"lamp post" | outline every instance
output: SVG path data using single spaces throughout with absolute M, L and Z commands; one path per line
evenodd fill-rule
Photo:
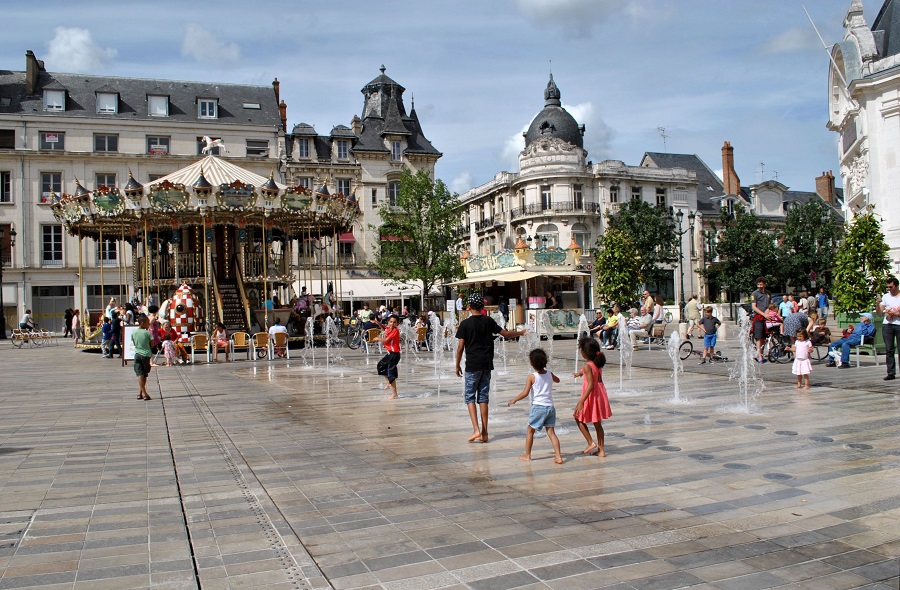
M 6 332 L 6 327 L 5 304 L 3 298 L 3 277 L 4 255 L 5 251 L 9 251 L 10 255 L 10 261 L 12 260 L 11 255 L 12 249 L 15 245 L 15 239 L 18 233 L 11 227 L 9 236 L 10 240 L 9 246 L 5 248 L 2 247 L 2 241 L 5 232 L 4 228 L 0 225 L 0 339 L 7 339 Z
M 693 236 L 695 217 L 694 212 L 690 212 L 688 216 L 689 225 L 688 229 L 682 230 L 682 225 L 684 213 L 680 208 L 674 215 L 677 227 L 676 234 L 678 238 L 679 254 L 680 288 L 680 310 L 679 323 L 686 323 L 685 310 L 686 303 L 685 301 L 684 278 L 684 267 L 683 236 L 686 234 Z

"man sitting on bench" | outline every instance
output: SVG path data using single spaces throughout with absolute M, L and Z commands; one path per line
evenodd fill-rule
M 872 338 L 875 333 L 875 328 L 872 322 L 874 318 L 872 313 L 862 313 L 860 316 L 861 321 L 855 326 L 848 328 L 849 334 L 843 338 L 829 344 L 829 355 L 833 358 L 826 366 L 831 367 L 846 368 L 850 367 L 849 362 L 850 348 L 861 345 L 863 338 Z M 838 358 L 838 349 L 840 349 L 840 358 Z

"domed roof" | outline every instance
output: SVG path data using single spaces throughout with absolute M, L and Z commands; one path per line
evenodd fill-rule
M 534 141 L 546 138 L 556 138 L 583 149 L 583 139 L 584 127 L 579 125 L 574 118 L 561 105 L 560 92 L 553 79 L 552 73 L 544 93 L 545 108 L 534 118 L 525 135 L 525 144 L 526 148 Z

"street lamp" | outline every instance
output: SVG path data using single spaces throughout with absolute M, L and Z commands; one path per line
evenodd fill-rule
M 678 238 L 679 254 L 680 288 L 680 316 L 679 323 L 686 323 L 685 310 L 686 303 L 685 301 L 684 278 L 684 262 L 683 241 L 682 237 L 686 234 L 693 236 L 695 217 L 694 211 L 688 214 L 689 228 L 682 231 L 682 224 L 684 216 L 683 210 L 679 209 L 674 214 L 677 227 L 676 234 Z
M 8 250 L 10 254 L 10 262 L 12 259 L 11 255 L 12 249 L 15 245 L 15 239 L 18 233 L 11 227 L 9 236 L 11 241 L 8 247 L 3 248 L 2 241 L 5 231 L 2 225 L 0 228 L 0 339 L 6 339 L 6 329 L 5 306 L 3 299 L 3 278 L 4 256 L 5 251 Z

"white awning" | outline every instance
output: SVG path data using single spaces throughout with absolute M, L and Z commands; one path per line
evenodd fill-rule
M 448 283 L 450 285 L 461 285 L 481 283 L 497 281 L 500 282 L 515 282 L 541 276 L 541 273 L 530 271 L 525 271 L 518 269 L 508 269 L 498 272 L 494 272 L 484 273 L 477 276 L 471 276 L 456 282 Z
M 346 279 L 339 281 L 335 281 L 335 288 L 341 291 L 341 299 L 353 299 L 358 301 L 371 299 L 378 300 L 400 298 L 400 292 L 397 285 L 385 285 L 382 279 L 373 278 L 369 279 Z M 403 298 L 417 297 L 421 296 L 421 287 L 413 285 L 403 286 Z
M 590 273 L 578 271 L 572 271 L 562 270 L 560 271 L 551 271 L 540 273 L 541 275 L 551 277 L 563 277 L 576 276 L 589 277 Z

